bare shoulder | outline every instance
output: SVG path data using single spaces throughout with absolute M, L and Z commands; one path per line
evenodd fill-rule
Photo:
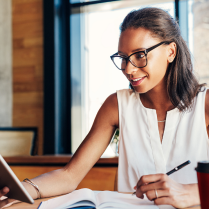
M 205 101 L 205 114 L 206 124 L 208 127 L 209 123 L 209 89 L 207 89 Z
M 100 109 L 98 113 L 100 116 L 101 114 L 103 119 L 106 118 L 110 121 L 112 125 L 117 126 L 118 126 L 118 120 L 119 122 L 118 116 L 119 118 L 118 113 L 118 107 L 117 94 L 115 93 L 107 97 L 107 98 Z
M 118 104 L 117 97 L 117 93 L 113 93 L 115 94 L 110 94 L 112 95 L 108 96 L 104 103 L 109 106 L 113 108 L 113 109 L 117 109 L 118 111 Z

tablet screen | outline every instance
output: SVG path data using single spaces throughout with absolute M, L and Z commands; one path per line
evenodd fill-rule
M 22 184 L 14 173 L 8 165 L 1 155 L 0 156 L 0 189 L 1 189 L 6 186 L 10 189 L 9 193 L 6 196 L 10 198 L 33 204 L 34 202 L 33 198 L 32 198 Z

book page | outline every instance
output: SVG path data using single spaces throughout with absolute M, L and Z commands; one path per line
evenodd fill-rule
M 108 207 L 115 208 L 126 209 L 124 208 L 134 209 L 142 208 L 149 209 L 147 208 L 154 209 L 158 209 L 159 207 L 155 205 L 153 201 L 149 201 L 148 199 L 141 199 L 131 194 L 126 194 L 115 192 L 107 191 L 103 191 L 96 194 L 97 204 L 98 204 L 100 209 Z
M 42 202 L 38 208 L 39 209 L 54 209 L 58 208 L 60 209 L 82 206 L 91 206 L 95 207 L 96 205 L 96 199 L 93 191 L 89 189 L 83 188 L 85 189 L 76 190 L 68 194 L 45 201 Z

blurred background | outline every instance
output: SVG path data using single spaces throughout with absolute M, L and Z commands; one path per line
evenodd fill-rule
M 110 59 L 110 55 L 114 54 L 117 50 L 118 39 L 120 34 L 119 27 L 127 13 L 133 10 L 148 6 L 161 8 L 165 10 L 179 22 L 182 34 L 190 49 L 194 66 L 194 71 L 200 82 L 209 82 L 209 0 L 177 0 L 173 1 L 163 0 L 102 0 L 98 1 L 60 0 L 0 0 L 0 127 L 38 127 L 37 142 L 37 154 L 73 154 L 90 129 L 97 112 L 108 95 L 119 89 L 129 88 L 129 84 L 120 71 L 115 67 Z M 109 147 L 104 156 L 112 156 L 116 154 Z

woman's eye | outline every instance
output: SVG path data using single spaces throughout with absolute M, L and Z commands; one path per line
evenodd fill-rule
M 135 56 L 136 60 L 137 59 L 145 58 L 143 57 L 145 56 L 144 53 L 136 53 Z

